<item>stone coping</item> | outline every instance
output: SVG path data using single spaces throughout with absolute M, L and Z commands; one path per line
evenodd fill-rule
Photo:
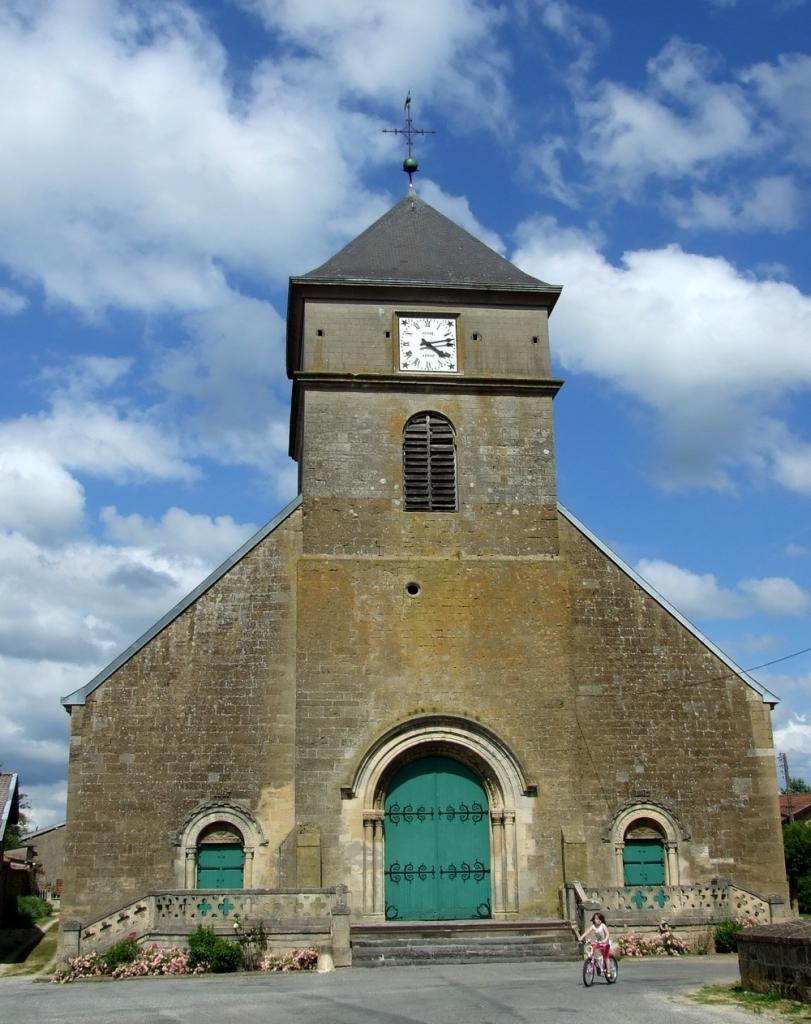
M 738 943 L 753 941 L 760 943 L 789 944 L 811 944 L 811 921 L 793 920 L 764 925 L 758 925 L 751 928 L 747 928 L 738 933 L 737 939 Z

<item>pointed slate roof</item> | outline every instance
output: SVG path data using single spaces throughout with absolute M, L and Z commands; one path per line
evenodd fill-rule
M 410 191 L 402 200 L 321 266 L 293 280 L 318 283 L 420 285 L 500 288 L 510 290 L 559 291 L 558 287 L 549 285 L 525 273 Z

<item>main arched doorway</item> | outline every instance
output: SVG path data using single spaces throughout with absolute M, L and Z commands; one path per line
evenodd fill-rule
M 490 838 L 489 803 L 482 781 L 466 766 L 451 758 L 439 755 L 422 757 L 408 762 L 393 776 L 387 788 L 384 806 L 385 866 L 385 913 L 388 920 L 447 920 L 491 917 Z

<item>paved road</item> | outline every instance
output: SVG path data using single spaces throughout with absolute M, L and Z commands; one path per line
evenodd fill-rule
M 261 1021 L 270 1024 L 516 1024 L 564 1024 L 595 1021 L 601 1024 L 752 1024 L 753 1017 L 731 1008 L 711 1009 L 685 1000 L 685 994 L 705 984 L 737 980 L 737 959 L 692 958 L 655 961 L 622 961 L 619 982 L 611 988 L 598 979 L 590 990 L 582 987 L 579 964 L 503 964 L 342 970 L 331 974 L 210 976 L 198 978 L 147 979 L 119 982 L 89 982 L 58 986 L 21 979 L 0 979 L 0 1021 L 16 1024 L 207 1024 Z

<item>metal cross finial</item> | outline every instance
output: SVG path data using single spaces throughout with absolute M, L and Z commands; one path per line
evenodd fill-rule
M 405 119 L 405 128 L 383 129 L 383 133 L 400 134 L 406 137 L 408 155 L 403 164 L 403 170 L 409 175 L 409 185 L 411 186 L 413 173 L 417 172 L 419 168 L 417 160 L 412 156 L 412 143 L 414 135 L 436 134 L 435 130 L 414 128 L 412 123 L 411 108 L 411 96 L 409 91 L 404 102 Z

